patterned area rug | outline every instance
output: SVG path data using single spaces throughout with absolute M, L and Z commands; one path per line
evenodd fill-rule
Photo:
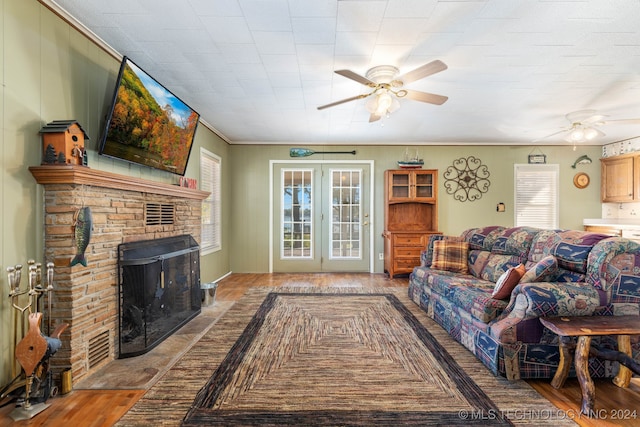
M 365 289 L 349 288 L 278 288 L 270 290 L 254 288 L 225 314 L 221 320 L 121 419 L 118 425 L 182 425 L 186 426 L 279 425 L 361 426 L 378 425 L 502 425 L 551 423 L 555 425 L 574 424 L 523 381 L 511 382 L 494 376 L 481 365 L 472 354 L 449 338 L 440 327 L 427 318 L 406 296 L 406 288 Z

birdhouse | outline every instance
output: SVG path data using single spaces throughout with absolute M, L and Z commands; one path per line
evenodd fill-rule
M 59 164 L 86 165 L 85 141 L 90 139 L 76 120 L 56 120 L 42 127 L 40 131 L 42 135 L 43 145 L 43 159 L 42 164 L 53 165 Z

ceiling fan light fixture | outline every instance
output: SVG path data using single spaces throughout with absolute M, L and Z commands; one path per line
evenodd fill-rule
M 368 112 L 375 115 L 380 117 L 387 116 L 395 111 L 400 107 L 400 103 L 395 97 L 391 95 L 388 90 L 381 90 L 375 97 L 371 98 L 366 102 L 365 106 Z
M 579 143 L 583 142 L 590 141 L 598 137 L 599 133 L 595 128 L 581 125 L 577 125 L 570 131 L 564 139 L 568 142 L 573 143 Z
M 584 130 L 584 138 L 588 141 L 595 139 L 598 135 L 598 131 L 596 129 L 589 127 Z
M 392 104 L 392 99 L 391 95 L 387 92 L 386 92 L 379 94 L 377 97 L 377 103 L 376 114 L 382 115 L 386 113 L 391 106 Z
M 575 127 L 564 139 L 568 142 L 573 142 L 571 143 L 580 142 L 584 142 L 585 140 L 585 134 L 584 130 L 580 127 Z

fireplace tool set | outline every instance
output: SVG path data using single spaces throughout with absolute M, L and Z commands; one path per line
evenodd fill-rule
M 13 344 L 15 348 L 15 356 L 22 369 L 20 373 L 16 375 L 16 366 L 12 363 L 12 375 L 16 377 L 0 391 L 0 401 L 12 397 L 7 404 L 16 401 L 16 408 L 10 413 L 14 421 L 29 419 L 46 409 L 50 405 L 45 403 L 48 398 L 57 394 L 57 388 L 53 385 L 52 374 L 49 368 L 49 359 L 61 347 L 60 334 L 67 328 L 68 324 L 64 323 L 57 326 L 55 330 L 51 332 L 51 293 L 53 289 L 53 263 L 46 263 L 46 281 L 43 283 L 42 270 L 42 265 L 32 260 L 28 260 L 28 285 L 27 289 L 21 289 L 22 265 L 7 268 L 8 280 L 10 288 L 9 296 L 14 310 L 14 331 Z M 41 330 L 42 308 L 42 296 L 47 293 L 48 308 L 47 315 L 47 335 Z M 24 333 L 28 319 L 28 332 L 18 341 L 20 332 Z

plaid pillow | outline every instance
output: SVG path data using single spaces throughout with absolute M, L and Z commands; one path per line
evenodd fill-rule
M 502 274 L 496 283 L 494 290 L 492 294 L 492 298 L 497 299 L 502 299 L 509 298 L 513 290 L 518 283 L 525 272 L 525 266 L 522 264 L 520 264 L 516 267 L 512 267 L 510 268 Z
M 462 237 L 445 235 L 439 234 L 434 234 L 429 236 L 427 246 L 423 257 L 421 257 L 421 261 L 423 262 L 422 266 L 427 267 L 431 267 L 432 259 L 433 261 L 433 256 L 434 242 L 440 240 L 445 240 L 462 241 Z
M 469 246 L 468 242 L 447 240 L 437 240 L 433 242 L 433 257 L 431 267 L 432 269 L 449 271 L 459 273 L 468 274 L 468 256 Z

